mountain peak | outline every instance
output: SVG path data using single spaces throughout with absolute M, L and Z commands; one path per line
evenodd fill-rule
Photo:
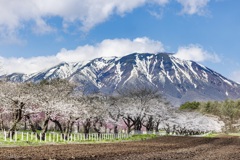
M 121 57 L 101 57 L 90 61 L 75 63 L 62 63 L 51 68 L 31 75 L 15 74 L 6 75 L 8 80 L 16 82 L 23 82 L 27 81 L 38 82 L 44 79 L 50 80 L 56 78 L 67 79 L 80 85 L 87 86 L 86 90 L 90 93 L 90 92 L 98 90 L 101 92 L 110 94 L 115 92 L 118 89 L 130 84 L 139 85 L 149 85 L 157 88 L 176 106 L 187 101 L 192 101 L 219 100 L 240 98 L 240 85 L 226 78 L 220 74 L 204 66 L 193 61 L 188 61 L 179 59 L 168 53 L 159 53 L 155 54 L 147 53 L 134 53 Z

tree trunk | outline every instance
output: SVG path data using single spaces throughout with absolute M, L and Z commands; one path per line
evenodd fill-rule
M 84 131 L 85 137 L 86 138 L 88 138 L 88 133 L 89 135 L 91 125 L 91 121 L 90 118 L 87 118 L 85 122 L 82 123 Z
M 25 115 L 24 122 L 24 129 L 26 132 L 27 128 L 27 117 Z
M 66 126 L 64 134 L 65 132 L 65 139 L 68 139 L 70 131 L 71 123 L 70 119 L 69 121 L 68 119 Z
M 2 114 L 0 114 L 1 116 L 1 130 L 4 130 L 4 123 L 3 119 Z
M 78 121 L 77 126 L 77 132 L 80 133 L 80 123 Z
M 129 134 L 131 132 L 132 128 L 134 125 L 134 124 L 131 120 L 129 116 L 127 117 L 123 117 L 123 120 L 125 124 L 127 127 L 127 133 Z
M 48 130 L 48 125 L 50 118 L 49 116 L 45 119 L 42 132 L 42 136 L 41 139 L 44 140 L 45 140 L 45 135 Z
M 118 127 L 115 123 L 114 128 L 114 134 L 118 134 Z
M 159 120 L 155 123 L 157 124 L 153 127 L 156 129 L 154 129 L 157 134 L 159 132 L 159 128 L 160 122 Z
M 16 128 L 18 121 L 15 121 L 9 130 L 7 137 L 10 138 L 10 135 L 12 139 L 13 138 L 15 133 Z
M 142 120 L 141 122 L 140 117 L 138 117 L 134 120 L 133 124 L 134 122 L 134 130 L 140 132 L 142 128 Z
M 146 124 L 147 125 L 142 125 L 146 127 L 146 131 L 148 131 L 152 132 L 154 129 L 154 123 L 153 118 L 154 117 L 150 116 L 147 121 Z
M 17 101 L 14 101 L 14 105 L 18 107 L 17 108 L 15 111 L 14 116 L 14 121 L 12 125 L 9 130 L 7 138 L 8 137 L 9 138 L 11 134 L 12 138 L 11 136 L 12 139 L 15 133 L 16 127 L 19 122 L 20 122 L 23 117 L 22 112 L 23 106 L 24 108 L 25 103 Z
M 71 134 L 73 130 L 73 126 L 75 122 L 76 121 L 72 121 L 70 124 L 69 133 Z
M 58 128 L 61 134 L 62 132 L 63 134 L 63 131 L 61 123 L 57 120 L 51 119 L 50 117 L 50 119 Z
M 27 119 L 29 123 L 31 128 L 32 132 L 37 135 L 37 138 L 40 139 L 41 138 L 37 132 L 36 128 L 35 127 L 35 126 L 31 120 L 29 115 L 26 115 L 25 118 L 25 124 Z

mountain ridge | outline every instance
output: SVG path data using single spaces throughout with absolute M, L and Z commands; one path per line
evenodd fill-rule
M 170 54 L 164 53 L 153 54 L 149 53 L 133 53 L 122 57 L 112 57 L 108 58 L 104 57 L 96 58 L 92 60 L 84 62 L 68 63 L 64 62 L 43 71 L 28 75 L 14 73 L 9 75 L 1 76 L 1 79 L 5 78 L 14 82 L 38 82 L 44 79 L 48 80 L 56 78 L 67 79 L 70 81 L 74 82 L 80 86 L 87 86 L 86 91 L 91 92 L 97 90 L 104 93 L 111 94 L 115 92 L 118 89 L 130 84 L 139 85 L 150 85 L 159 89 L 166 96 L 168 100 L 172 102 L 174 106 L 178 106 L 182 103 L 189 101 L 221 100 L 228 99 L 235 99 L 240 98 L 240 84 L 226 78 L 220 74 L 196 62 L 179 59 Z

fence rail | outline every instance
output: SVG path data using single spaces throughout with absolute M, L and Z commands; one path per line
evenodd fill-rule
M 129 138 L 132 134 L 120 133 L 116 134 L 110 133 L 103 133 L 99 134 L 95 133 L 85 134 L 81 133 L 63 134 L 55 132 L 51 132 L 44 134 L 44 137 L 41 132 L 37 134 L 32 132 L 19 132 L 15 131 L 13 135 L 13 132 L 9 132 L 9 134 L 8 136 L 8 132 L 4 131 L 1 133 L 0 140 L 1 138 L 5 141 L 12 142 L 16 142 L 23 141 L 21 142 L 27 141 L 40 142 L 73 142 L 92 141 L 101 141 L 108 140 L 121 139 L 125 139 Z M 38 138 L 41 137 L 43 138 Z
M 43 135 L 42 133 L 38 133 L 38 134 L 31 132 L 27 132 L 13 131 L 15 132 L 0 131 L 0 141 L 11 142 L 40 142 L 44 143 L 49 142 L 47 143 L 53 142 L 57 142 L 55 143 L 62 142 L 70 142 L 99 141 L 120 140 L 128 139 L 130 137 L 134 135 L 143 134 L 150 134 L 162 136 L 167 135 L 175 135 L 177 134 L 168 134 L 164 131 L 154 132 L 149 132 L 143 131 L 141 132 L 137 131 L 133 131 L 129 134 L 125 132 L 116 134 L 112 133 L 100 133 L 102 134 L 94 133 L 85 134 L 83 133 L 76 133 L 66 134 L 55 132 L 48 132 Z M 201 134 L 199 135 L 194 135 L 197 136 L 202 136 L 206 134 Z M 177 135 L 179 136 L 187 136 L 185 135 Z

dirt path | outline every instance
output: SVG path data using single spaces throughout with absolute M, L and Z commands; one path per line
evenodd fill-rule
M 168 160 L 172 160 L 176 159 L 183 160 L 240 160 L 240 138 L 235 137 L 225 138 L 207 138 L 185 137 L 161 137 L 159 138 L 153 139 L 145 141 L 133 142 L 112 143 L 100 144 L 83 144 L 61 145 L 54 145 L 31 147 L 12 147 L 0 148 L 0 159 L 29 159 L 33 160 L 42 159 L 57 159 L 61 160 L 70 159 L 84 159 L 88 160 L 92 159 L 113 160 L 143 160 L 147 159 Z

